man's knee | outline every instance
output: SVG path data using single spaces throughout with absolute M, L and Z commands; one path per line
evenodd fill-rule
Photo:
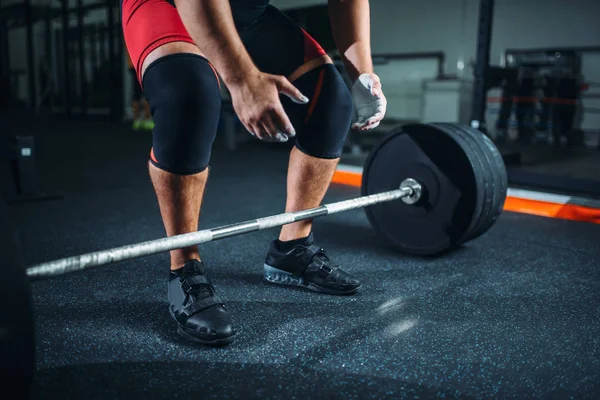
M 211 150 L 218 126 L 221 104 L 221 95 L 218 80 L 212 67 L 205 58 L 192 54 L 173 54 L 160 58 L 149 65 L 144 74 L 143 81 L 144 92 L 150 104 L 155 126 L 153 130 L 153 145 L 151 161 L 155 166 L 168 172 L 182 175 L 202 172 L 209 164 Z
M 286 101 L 286 109 L 297 131 L 296 146 L 306 154 L 319 158 L 337 158 L 341 155 L 346 137 L 349 131 L 353 114 L 353 100 L 346 84 L 333 64 L 325 64 L 308 72 L 293 82 L 310 100 L 309 105 L 296 105 Z

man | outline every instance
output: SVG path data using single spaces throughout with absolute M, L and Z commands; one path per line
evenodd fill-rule
M 132 96 L 131 100 L 132 114 L 133 119 L 132 128 L 134 131 L 143 130 L 152 130 L 154 126 L 152 119 L 148 102 L 145 98 L 140 84 L 137 79 L 137 74 L 130 57 L 128 57 L 128 70 L 131 80 Z M 142 114 L 142 108 L 143 110 L 143 117 Z
M 328 56 L 315 40 L 265 0 L 163 0 L 122 0 L 122 17 L 126 44 L 141 84 L 152 108 L 155 125 L 149 163 L 149 172 L 157 197 L 167 236 L 196 231 L 208 169 L 211 147 L 216 133 L 220 109 L 219 75 L 229 90 L 236 113 L 249 132 L 261 140 L 283 142 L 295 138 L 295 144 L 289 159 L 286 211 L 295 211 L 318 206 L 324 197 L 338 162 L 355 106 L 358 116 L 353 128 L 363 130 L 375 128 L 384 116 L 386 104 L 378 77 L 374 75 L 370 51 L 369 0 L 329 0 L 329 8 L 334 38 L 354 84 L 351 95 Z M 207 276 L 197 246 L 172 251 L 168 290 L 171 314 L 177 323 L 179 334 L 192 341 L 210 345 L 221 345 L 231 342 L 235 334 L 232 319 Z M 360 285 L 360 281 L 337 266 L 314 241 L 311 220 L 283 226 L 278 239 L 272 242 L 265 261 L 265 279 L 272 283 L 296 286 L 331 294 L 353 294 Z

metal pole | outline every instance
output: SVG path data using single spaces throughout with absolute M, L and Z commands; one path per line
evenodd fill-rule
M 115 116 L 116 120 L 122 120 L 124 111 L 124 87 L 123 74 L 125 71 L 124 65 L 125 55 L 123 31 L 122 26 L 122 22 L 120 18 L 118 18 L 115 25 L 117 29 L 116 28 L 115 34 L 117 45 L 117 62 L 119 66 L 117 70 L 118 71 L 117 76 L 119 84 L 118 87 L 119 89 L 118 94 L 116 97 L 117 101 L 116 102 L 116 114 Z M 118 15 L 120 15 L 120 11 L 119 13 L 114 12 Z
M 57 99 L 64 108 L 65 106 L 65 114 L 66 112 L 66 105 L 64 91 L 64 78 L 65 80 L 62 55 L 62 39 L 60 30 L 54 30 L 55 52 L 55 57 L 56 57 L 54 66 L 56 71 L 56 89 Z
M 186 247 L 234 236 L 284 225 L 300 221 L 399 199 L 418 197 L 421 192 L 421 186 L 415 181 L 407 179 L 399 189 L 337 202 L 310 209 L 285 213 L 214 228 L 159 239 L 102 251 L 94 252 L 40 264 L 27 269 L 27 276 L 34 278 L 49 277 L 82 270 L 92 267 L 110 264 L 121 261 Z M 409 186 L 405 183 L 410 181 Z
M 90 81 L 93 82 L 98 78 L 97 70 L 98 72 L 98 61 L 97 36 L 97 24 L 89 25 L 89 40 L 90 56 L 91 74 Z M 90 105 L 92 108 L 96 106 L 95 87 L 91 83 L 91 88 Z
M 480 0 L 479 18 L 478 25 L 477 49 L 476 62 L 474 74 L 474 84 L 471 119 L 471 126 L 484 132 L 487 132 L 485 117 L 487 102 L 487 89 L 486 76 L 489 68 L 490 58 L 491 37 L 493 22 L 494 0 Z
M 106 7 L 108 31 L 107 33 L 108 37 L 109 85 L 109 98 L 110 106 L 109 104 L 110 119 L 115 121 L 116 117 L 115 106 L 117 100 L 116 97 L 116 89 L 115 85 L 116 79 L 116 73 L 117 69 L 115 67 L 116 60 L 115 53 L 114 31 L 115 27 L 113 5 L 113 0 L 106 0 Z
M 87 112 L 88 93 L 87 86 L 87 82 L 85 70 L 85 64 L 84 39 L 85 35 L 84 34 L 83 7 L 83 0 L 77 0 L 77 17 L 78 45 L 77 50 L 79 65 L 78 64 L 79 69 L 81 97 L 81 114 L 86 116 Z
M 55 68 L 52 47 L 52 7 L 47 6 L 44 24 L 45 34 L 44 41 L 45 39 L 45 48 L 47 72 L 47 83 L 48 87 L 46 89 L 48 92 L 48 111 L 53 114 L 55 90 L 54 84 L 55 80 Z
M 0 59 L 0 73 L 8 79 L 10 74 L 10 62 L 9 57 L 10 55 L 8 37 L 8 30 L 6 25 L 6 21 L 2 18 L 0 18 Z M 2 15 L 0 9 L 0 16 Z
M 62 64 L 64 73 L 63 72 L 64 81 L 63 79 L 64 91 L 63 98 L 64 100 L 65 114 L 70 117 L 71 113 L 71 86 L 70 82 L 71 80 L 69 56 L 69 23 L 68 4 L 68 0 L 62 0 L 61 14 L 62 24 L 62 40 L 63 38 L 62 52 L 63 60 Z
M 37 102 L 36 73 L 36 69 L 34 53 L 33 26 L 33 15 L 32 11 L 31 0 L 25 0 L 25 9 L 26 49 L 27 53 L 28 75 L 29 103 L 31 109 L 35 110 Z
M 100 53 L 100 63 L 104 71 L 109 72 L 105 65 L 108 59 L 108 41 L 106 37 L 106 32 L 107 34 L 108 29 L 105 24 L 100 26 L 98 32 L 99 33 Z M 108 78 L 108 74 L 103 77 Z

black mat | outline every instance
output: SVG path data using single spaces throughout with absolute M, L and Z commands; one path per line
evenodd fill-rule
M 233 344 L 221 350 L 190 345 L 178 336 L 166 309 L 167 254 L 162 254 L 34 283 L 38 330 L 38 369 L 35 381 L 36 398 L 84 399 L 251 398 L 361 398 L 597 398 L 600 393 L 600 226 L 507 213 L 488 234 L 456 252 L 439 259 L 422 259 L 398 255 L 378 244 L 361 209 L 323 218 L 314 223 L 316 238 L 334 259 L 363 279 L 364 287 L 354 297 L 335 297 L 267 285 L 261 280 L 262 264 L 270 240 L 278 234 L 275 229 L 202 245 L 202 255 L 211 268 L 214 282 L 232 312 L 240 334 Z M 45 181 L 66 193 L 61 201 L 25 204 L 13 207 L 28 265 L 65 256 L 161 237 L 164 233 L 145 165 L 150 136 L 107 125 L 69 124 L 50 131 L 39 140 Z M 231 153 L 216 146 L 201 224 L 204 228 L 267 215 L 283 208 L 285 196 L 286 151 L 249 144 Z M 326 198 L 328 202 L 358 195 L 358 189 L 333 185 Z

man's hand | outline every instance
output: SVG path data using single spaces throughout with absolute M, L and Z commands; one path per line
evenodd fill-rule
M 201 52 L 213 64 L 230 91 L 234 108 L 241 121 L 250 132 L 261 140 L 285 142 L 296 134 L 283 108 L 278 95 L 281 93 L 302 104 L 309 102 L 285 77 L 261 73 L 252 61 L 236 30 L 229 2 L 221 0 L 175 0 L 178 12 L 184 25 Z
M 291 137 L 295 137 L 295 130 L 284 110 L 279 97 L 280 93 L 285 95 L 298 104 L 306 104 L 310 101 L 293 85 L 284 77 L 262 73 L 257 71 L 238 83 L 229 87 L 234 108 L 240 120 L 249 132 L 261 140 L 269 142 L 285 142 Z
M 382 91 L 380 79 L 376 74 L 361 74 L 352 87 L 352 94 L 358 117 L 357 121 L 352 126 L 353 129 L 364 131 L 376 128 L 384 117 L 386 112 L 387 101 Z

